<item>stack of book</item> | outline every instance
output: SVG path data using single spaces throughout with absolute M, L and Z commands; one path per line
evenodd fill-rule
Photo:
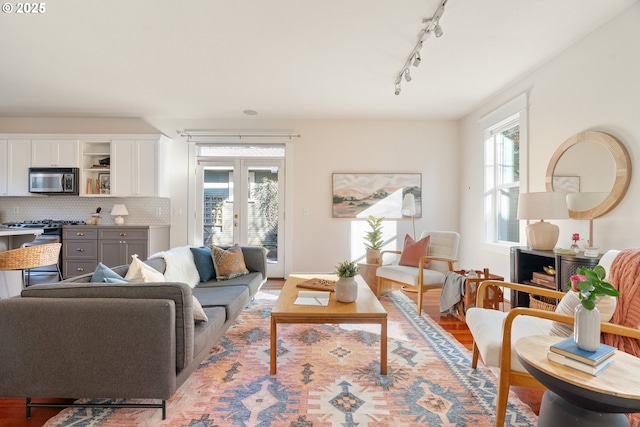
M 549 288 L 556 289 L 555 276 L 547 274 L 543 272 L 533 272 L 531 282 Z
M 612 364 L 614 360 L 612 357 L 616 351 L 616 348 L 602 343 L 595 352 L 587 351 L 578 348 L 573 336 L 572 336 L 551 346 L 547 356 L 549 360 L 580 371 L 596 376 Z

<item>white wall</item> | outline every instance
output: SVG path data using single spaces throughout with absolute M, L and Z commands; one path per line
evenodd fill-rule
M 322 272 L 333 271 L 334 266 L 343 259 L 357 259 L 365 254 L 362 240 L 364 221 L 332 218 L 332 172 L 368 172 L 373 173 L 400 172 L 421 173 L 423 188 L 423 217 L 416 220 L 417 235 L 423 228 L 458 230 L 458 167 L 459 159 L 457 123 L 452 121 L 318 120 L 264 121 L 256 120 L 226 121 L 188 121 L 150 120 L 153 126 L 175 138 L 175 129 L 209 129 L 272 130 L 291 129 L 299 132 L 302 137 L 293 141 L 293 169 L 285 172 L 293 175 L 293 185 L 287 191 L 287 197 L 291 198 L 291 226 L 289 241 L 291 245 L 291 259 L 287 260 L 288 271 L 298 272 Z M 181 163 L 187 160 L 188 144 L 183 142 L 172 143 L 172 158 L 181 160 L 172 164 L 172 208 L 172 245 L 181 245 L 187 242 L 187 215 L 194 211 L 190 208 L 178 215 L 176 207 L 189 205 L 187 192 L 188 176 Z M 401 248 L 405 233 L 411 233 L 411 221 L 385 221 L 384 238 L 389 241 L 387 249 Z
M 545 175 L 548 161 L 561 143 L 574 134 L 587 130 L 595 130 L 610 133 L 622 141 L 629 152 L 633 168 L 640 164 L 640 25 L 640 2 L 629 9 L 496 96 L 468 115 L 460 122 L 461 148 L 465 158 L 478 159 L 461 169 L 461 214 L 460 219 L 461 237 L 461 258 L 477 266 L 487 266 L 497 273 L 509 278 L 509 258 L 507 248 L 488 247 L 483 244 L 482 142 L 478 119 L 521 93 L 529 93 L 529 191 L 545 191 Z M 620 204 L 609 213 L 594 220 L 594 239 L 601 251 L 640 246 L 640 175 L 634 173 L 627 194 Z M 586 237 L 588 221 L 564 220 L 552 221 L 561 227 L 558 246 L 569 247 L 572 233 L 577 232 Z M 527 244 L 524 236 L 521 244 Z

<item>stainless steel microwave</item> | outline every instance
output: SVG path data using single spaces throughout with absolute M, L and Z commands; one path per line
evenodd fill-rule
M 46 194 L 79 195 L 78 182 L 78 168 L 29 168 L 29 193 Z

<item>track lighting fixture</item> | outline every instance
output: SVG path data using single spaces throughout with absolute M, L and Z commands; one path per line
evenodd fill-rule
M 418 34 L 418 41 L 410 53 L 401 70 L 396 77 L 395 84 L 395 95 L 399 95 L 401 91 L 401 83 L 403 75 L 407 82 L 411 82 L 412 78 L 408 69 L 412 65 L 417 68 L 421 61 L 420 50 L 424 42 L 432 33 L 438 38 L 444 34 L 439 22 L 444 12 L 444 8 L 448 0 L 442 0 L 442 1 L 431 18 L 424 18 L 422 21 L 424 26 Z

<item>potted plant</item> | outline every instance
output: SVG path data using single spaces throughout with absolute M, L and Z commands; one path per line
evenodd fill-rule
M 367 221 L 371 231 L 367 231 L 364 238 L 366 250 L 366 262 L 372 264 L 380 264 L 380 250 L 383 244 L 382 233 L 382 223 L 385 217 L 377 218 L 370 214 Z
M 345 260 L 336 266 L 336 270 L 335 273 L 340 277 L 336 282 L 335 293 L 336 299 L 341 302 L 349 303 L 355 301 L 357 297 L 357 284 L 354 277 L 358 274 L 358 266 L 352 261 Z

